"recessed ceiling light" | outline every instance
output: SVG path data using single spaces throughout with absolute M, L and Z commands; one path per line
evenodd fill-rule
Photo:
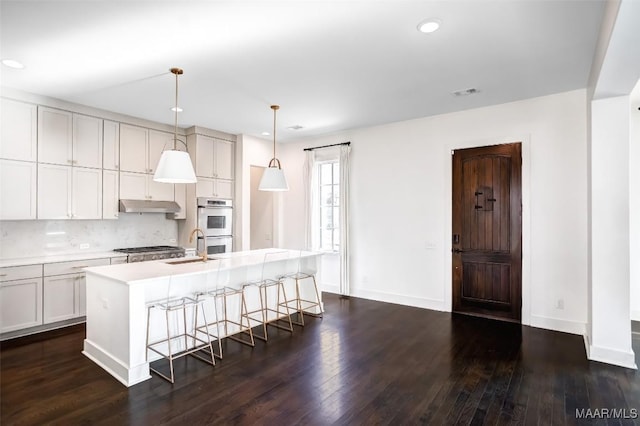
M 270 134 L 269 132 L 265 131 L 260 134 L 264 136 L 269 136 Z
M 293 125 L 295 126 L 291 126 L 286 129 L 292 130 L 296 130 L 295 131 L 303 129 L 304 127 L 300 125 Z
M 432 33 L 439 29 L 441 22 L 440 20 L 432 18 L 421 21 L 418 25 L 417 28 L 419 32 L 426 33 Z
M 183 109 L 179 107 L 173 107 L 172 106 L 171 111 L 178 112 L 183 112 Z
M 462 96 L 466 96 L 475 94 L 479 93 L 479 90 L 475 88 L 471 88 L 467 89 L 461 90 L 453 92 L 451 94 L 457 97 Z
M 16 69 L 22 69 L 26 67 L 21 63 L 18 61 L 11 59 L 4 59 L 0 62 L 2 62 L 2 64 L 8 67 Z

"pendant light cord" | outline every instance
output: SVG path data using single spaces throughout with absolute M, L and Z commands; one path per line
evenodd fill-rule
M 270 161 L 268 167 L 276 167 L 279 169 L 281 169 L 280 161 L 276 158 L 276 112 L 279 108 L 279 106 L 277 105 L 271 105 L 271 108 L 274 112 L 273 138 L 273 157 Z
M 173 142 L 174 148 L 172 149 L 177 150 L 177 143 L 178 141 L 184 144 L 186 150 L 186 143 L 183 141 L 178 139 L 177 135 L 178 121 L 178 77 L 183 74 L 183 70 L 180 68 L 171 68 L 169 71 L 175 75 L 175 103 L 174 118 L 175 116 L 174 123 L 174 144 Z
M 174 135 L 174 150 L 176 150 L 177 133 L 178 115 L 178 72 L 176 72 L 175 75 L 175 108 Z
M 277 108 L 273 108 L 272 106 L 274 114 L 273 123 L 273 157 L 275 160 L 276 156 L 276 114 Z

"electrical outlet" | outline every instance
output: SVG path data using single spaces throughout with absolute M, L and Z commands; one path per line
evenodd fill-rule
M 88 243 L 83 243 L 79 245 L 79 249 L 84 250 L 84 249 L 88 249 L 90 248 L 90 244 Z

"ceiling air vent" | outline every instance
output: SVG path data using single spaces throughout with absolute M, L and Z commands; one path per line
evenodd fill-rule
M 475 88 L 471 88 L 467 89 L 458 91 L 452 92 L 452 95 L 458 97 L 462 96 L 466 96 L 475 94 L 479 93 L 479 90 Z

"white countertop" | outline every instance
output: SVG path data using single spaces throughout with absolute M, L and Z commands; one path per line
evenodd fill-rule
M 118 258 L 125 257 L 128 255 L 112 251 L 103 251 L 101 252 L 75 253 L 67 254 L 43 256 L 18 258 L 0 259 L 0 267 L 9 267 L 62 262 L 81 260 L 108 258 Z
M 164 277 L 173 276 L 179 276 L 217 271 L 218 268 L 225 269 L 239 268 L 263 263 L 265 254 L 286 251 L 290 259 L 297 259 L 300 254 L 300 250 L 268 249 L 256 250 L 213 255 L 207 262 L 198 262 L 178 264 L 170 264 L 177 259 L 171 259 L 104 266 L 85 268 L 86 274 L 94 274 L 112 279 L 129 285 Z M 302 251 L 302 257 L 306 258 L 320 255 L 323 253 L 317 252 Z

